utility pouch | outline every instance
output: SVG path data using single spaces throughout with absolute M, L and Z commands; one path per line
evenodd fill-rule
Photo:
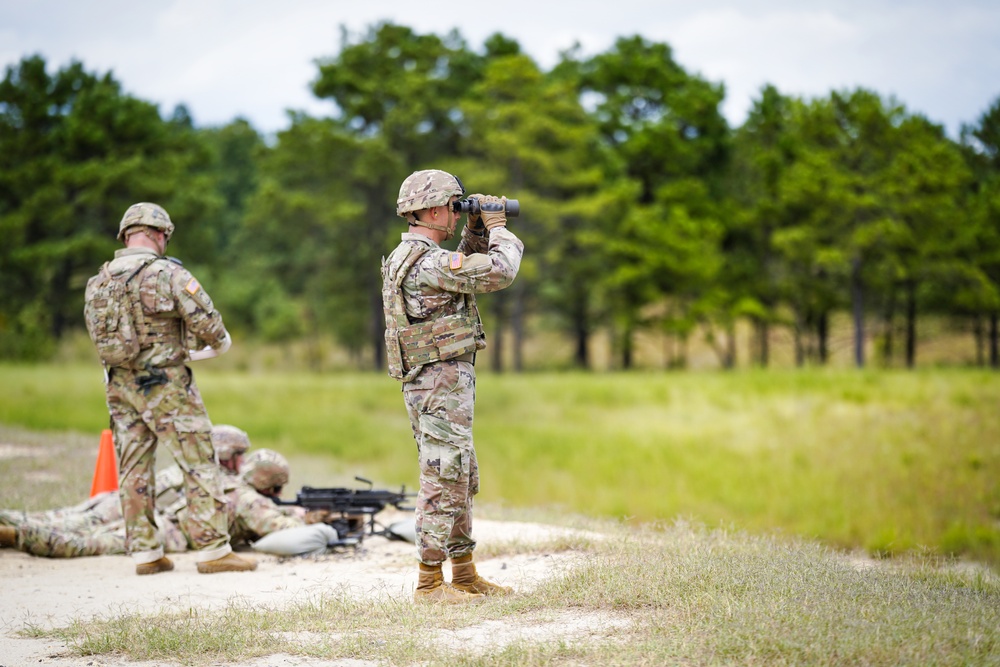
M 391 378 L 398 380 L 402 380 L 405 376 L 405 372 L 397 329 L 386 329 L 384 334 L 387 354 L 388 373 Z
M 468 353 L 475 352 L 477 348 L 475 330 L 469 321 L 468 317 L 463 314 L 458 314 L 441 318 L 433 321 L 432 335 L 438 352 L 440 360 L 446 360 L 461 356 Z
M 436 321 L 432 320 L 407 326 L 398 332 L 399 345 L 402 351 L 403 360 L 406 368 L 423 365 L 439 359 L 434 333 Z

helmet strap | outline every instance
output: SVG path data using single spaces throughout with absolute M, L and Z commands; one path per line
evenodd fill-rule
M 445 240 L 451 239 L 454 235 L 455 230 L 445 225 L 439 225 L 421 220 L 411 213 L 408 213 L 406 218 L 410 225 L 422 226 L 431 229 L 444 232 L 446 235 Z

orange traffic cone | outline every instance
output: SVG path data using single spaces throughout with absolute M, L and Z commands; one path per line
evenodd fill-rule
M 104 429 L 101 434 L 99 450 L 92 484 L 91 497 L 103 492 L 114 491 L 119 488 L 116 458 L 111 429 Z

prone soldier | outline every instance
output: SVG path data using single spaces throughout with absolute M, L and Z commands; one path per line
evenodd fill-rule
M 17 517 L 15 512 L 5 511 L 0 514 L 6 525 L 0 526 L 0 547 L 13 547 L 34 555 L 49 557 L 73 557 L 125 553 L 125 526 L 117 496 L 114 492 L 107 492 L 73 508 Z M 233 544 L 252 541 L 278 530 L 299 527 L 323 520 L 323 512 L 307 512 L 301 508 L 275 505 L 273 499 L 290 477 L 290 469 L 286 459 L 276 451 L 261 449 L 249 455 L 243 465 L 241 474 L 227 469 L 222 476 L 228 530 Z M 155 513 L 155 517 L 166 552 L 183 552 L 195 543 L 183 530 L 187 511 L 182 496 L 178 503 Z M 216 426 L 213 430 L 213 440 L 221 444 L 220 449 L 225 452 L 227 436 L 243 432 L 234 427 Z M 241 446 L 239 439 L 235 438 L 237 447 Z M 247 438 L 245 448 L 251 446 Z M 81 514 L 76 508 L 86 509 Z

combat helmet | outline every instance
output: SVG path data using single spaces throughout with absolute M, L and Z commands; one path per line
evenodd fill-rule
M 214 425 L 211 432 L 211 439 L 218 461 L 222 463 L 229 461 L 238 455 L 244 454 L 252 447 L 249 438 L 246 432 L 232 425 Z
M 289 480 L 290 469 L 287 460 L 278 452 L 268 449 L 258 449 L 250 453 L 246 458 L 241 469 L 241 473 L 244 480 L 259 492 L 266 494 L 278 493 Z
M 126 211 L 121 221 L 118 236 L 118 241 L 124 241 L 126 229 L 135 226 L 146 226 L 163 231 L 168 242 L 174 230 L 174 226 L 167 212 L 160 206 L 154 203 L 142 202 L 130 206 Z
M 448 204 L 452 196 L 461 196 L 465 193 L 465 189 L 459 178 L 445 171 L 433 169 L 412 172 L 401 185 L 397 201 L 397 215 L 412 221 L 412 212 Z

